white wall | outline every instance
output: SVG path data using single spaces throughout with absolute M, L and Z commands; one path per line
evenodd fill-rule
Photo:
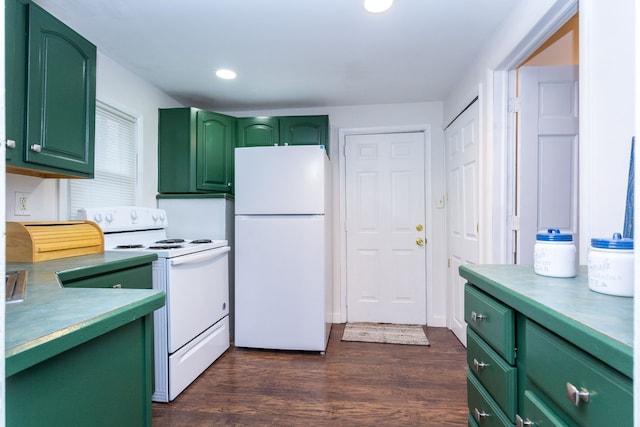
M 449 123 L 472 98 L 479 95 L 480 120 L 479 183 L 482 193 L 479 203 L 480 241 L 480 263 L 498 263 L 511 262 L 511 234 L 507 229 L 513 213 L 513 179 L 512 175 L 513 140 L 510 135 L 515 135 L 513 119 L 509 115 L 507 108 L 510 85 L 508 70 L 513 69 L 529 56 L 577 10 L 577 0 L 542 0 L 534 2 L 521 1 L 495 33 L 453 90 L 444 101 L 444 122 Z
M 613 4 L 604 0 L 580 2 L 580 199 L 580 243 L 581 263 L 585 264 L 591 237 L 605 237 L 622 230 L 634 112 L 633 98 L 630 94 L 635 83 L 634 0 L 621 0 Z M 491 221 L 502 214 L 509 201 L 505 183 L 508 178 L 504 154 L 508 148 L 509 139 L 504 130 L 508 123 L 507 114 L 499 103 L 506 103 L 506 81 L 500 80 L 500 70 L 511 70 L 530 54 L 559 26 L 558 22 L 574 12 L 576 0 L 548 0 L 520 3 L 477 59 L 456 88 L 444 101 L 444 120 L 454 117 L 462 106 L 476 94 L 480 94 L 481 108 L 481 156 L 480 186 L 488 191 L 481 200 L 481 230 L 488 230 L 481 245 L 481 262 L 504 262 L 504 251 L 494 245 L 506 246 L 507 235 L 504 225 L 509 220 Z
M 142 180 L 138 184 L 139 195 L 138 206 L 156 207 L 157 179 L 157 108 L 178 107 L 183 106 L 159 90 L 119 65 L 98 50 L 96 77 L 96 98 L 139 119 L 140 144 L 138 161 L 143 171 Z M 64 196 L 65 181 L 56 179 L 44 179 L 22 175 L 6 174 L 6 221 L 26 221 L 67 220 L 66 207 L 59 202 L 61 192 Z M 15 192 L 24 192 L 31 193 L 30 203 L 31 216 L 14 216 L 14 206 Z
M 638 80 L 635 62 L 638 50 L 634 42 L 636 23 L 634 13 L 637 1 L 633 0 L 618 0 L 614 3 L 603 0 L 593 0 L 580 2 L 580 208 L 581 262 L 586 262 L 586 250 L 590 245 L 590 239 L 594 237 L 609 237 L 615 232 L 622 232 L 629 166 L 631 139 L 634 134 L 635 101 L 632 94 Z
M 427 199 L 432 235 L 428 241 L 432 251 L 431 268 L 427 273 L 428 310 L 427 312 L 428 324 L 432 326 L 446 326 L 446 251 L 438 250 L 444 245 L 446 237 L 445 228 L 445 210 L 436 208 L 435 199 L 444 193 L 444 134 L 442 130 L 442 103 L 438 102 L 423 103 L 331 107 L 296 109 L 240 111 L 219 111 L 236 117 L 298 115 L 313 115 L 328 114 L 330 119 L 330 149 L 333 172 L 333 208 L 334 238 L 333 246 L 334 284 L 334 318 L 336 322 L 344 320 L 344 309 L 345 301 L 341 300 L 342 291 L 341 272 L 340 268 L 342 254 L 340 244 L 340 187 L 344 185 L 339 178 L 340 163 L 344 158 L 338 151 L 340 129 L 351 129 L 408 127 L 428 124 L 431 130 L 431 165 L 426 165 L 426 169 L 430 171 L 432 178 L 431 188 L 428 194 L 432 195 L 433 200 Z

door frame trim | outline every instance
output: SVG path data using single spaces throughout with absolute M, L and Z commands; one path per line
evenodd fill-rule
M 432 242 L 432 193 L 431 152 L 432 148 L 431 125 L 427 124 L 375 127 L 353 128 L 338 128 L 339 188 L 339 230 L 340 260 L 339 265 L 340 305 L 339 319 L 333 319 L 337 323 L 345 323 L 347 319 L 347 269 L 346 232 L 346 162 L 345 153 L 346 137 L 354 135 L 369 135 L 399 133 L 422 133 L 424 146 L 425 217 L 425 236 L 428 243 Z M 432 318 L 434 300 L 433 296 L 432 265 L 432 245 L 428 244 L 425 252 L 426 282 L 426 303 L 427 324 L 432 324 L 434 320 Z

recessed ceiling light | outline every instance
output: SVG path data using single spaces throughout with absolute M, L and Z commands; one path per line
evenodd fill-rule
M 236 74 L 234 71 L 227 69 L 220 69 L 216 71 L 216 76 L 223 79 L 234 79 L 236 78 Z
M 366 10 L 372 13 L 380 13 L 385 11 L 389 9 L 393 4 L 393 0 L 364 0 L 364 6 Z

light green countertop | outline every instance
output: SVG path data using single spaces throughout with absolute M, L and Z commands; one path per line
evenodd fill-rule
M 587 270 L 585 266 L 578 267 L 578 275 L 574 278 L 553 278 L 535 274 L 532 266 L 518 265 L 466 265 L 459 268 L 460 275 L 476 286 L 533 320 L 628 376 L 633 378 L 633 298 L 605 295 L 590 290 L 588 286 Z
M 96 254 L 35 263 L 7 263 L 6 271 L 26 269 L 28 273 L 25 301 L 5 304 L 5 342 L 6 376 L 12 375 L 51 357 L 150 313 L 164 305 L 164 292 L 152 289 L 112 289 L 64 288 L 60 286 L 57 277 L 58 272 L 71 278 L 87 276 L 149 263 L 156 259 L 156 255 L 140 255 L 107 252 Z

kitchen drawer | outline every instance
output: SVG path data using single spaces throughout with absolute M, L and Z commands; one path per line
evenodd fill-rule
M 516 411 L 517 373 L 517 369 L 507 363 L 492 349 L 472 330 L 468 327 L 467 332 L 467 360 L 469 367 L 474 373 L 476 377 L 495 400 L 509 418 L 514 419 Z
M 536 396 L 537 395 L 528 389 L 524 394 L 524 412 L 520 417 L 516 418 L 516 427 L 533 426 L 566 427 L 570 426 L 563 421 Z
M 514 330 L 515 320 L 515 315 L 512 309 L 480 291 L 468 283 L 465 287 L 465 320 L 469 326 L 486 342 L 495 350 L 509 363 L 513 365 L 515 362 L 515 334 Z
M 152 289 L 152 263 L 149 264 L 108 273 L 85 277 L 74 280 L 64 280 L 64 272 L 59 273 L 59 277 L 63 287 L 101 288 L 115 288 L 119 287 L 123 288 Z
M 529 380 L 545 393 L 546 397 L 580 425 L 600 426 L 631 426 L 633 421 L 633 404 L 632 381 L 626 377 L 530 320 L 526 321 L 525 335 L 526 373 Z M 567 389 L 572 386 L 588 391 L 588 397 L 575 403 L 570 400 Z
M 467 386 L 468 404 L 469 412 L 478 424 L 483 427 L 504 426 L 514 426 L 509 420 L 472 372 L 467 369 Z

